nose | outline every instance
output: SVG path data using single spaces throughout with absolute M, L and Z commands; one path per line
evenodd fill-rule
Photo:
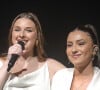
M 25 34 L 24 31 L 21 31 L 19 34 L 20 37 L 23 38 Z
M 75 44 L 72 48 L 72 53 L 74 54 L 78 52 L 78 49 L 76 45 Z

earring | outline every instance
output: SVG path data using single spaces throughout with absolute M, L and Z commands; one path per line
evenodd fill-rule
M 94 49 L 94 55 L 96 55 L 98 51 L 98 49 L 100 48 L 96 47 Z

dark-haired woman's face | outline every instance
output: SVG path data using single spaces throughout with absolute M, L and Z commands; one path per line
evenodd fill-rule
M 69 33 L 67 40 L 66 53 L 69 59 L 74 65 L 78 65 L 83 67 L 87 65 L 92 62 L 93 48 L 94 47 L 93 42 L 91 38 L 87 32 L 79 31 L 80 30 L 76 30 L 74 31 Z

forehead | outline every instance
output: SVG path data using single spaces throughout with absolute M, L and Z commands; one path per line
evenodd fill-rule
M 21 24 L 21 26 L 24 25 L 28 26 L 26 25 L 31 26 L 35 26 L 35 24 L 31 19 L 25 18 L 19 18 L 21 19 L 17 19 L 14 24 L 15 26 L 18 25 L 20 26 Z
M 74 40 L 79 40 L 81 39 L 86 40 L 90 40 L 88 41 L 92 40 L 92 39 L 89 33 L 87 32 L 82 31 L 78 30 L 73 30 L 75 31 L 70 32 L 67 38 L 67 41 Z

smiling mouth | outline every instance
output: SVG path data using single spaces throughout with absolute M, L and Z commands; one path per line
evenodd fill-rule
M 80 55 L 72 55 L 73 58 L 78 58 L 82 55 L 78 54 Z
M 18 40 L 18 43 L 20 41 L 24 42 L 25 45 L 28 41 L 29 40 Z

